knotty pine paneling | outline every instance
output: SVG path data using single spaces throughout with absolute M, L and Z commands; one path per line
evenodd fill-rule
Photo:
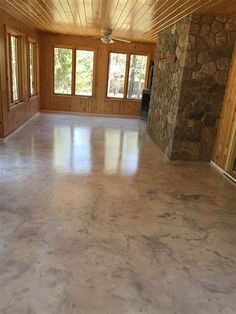
M 41 108 L 45 110 L 65 111 L 106 114 L 123 115 L 139 115 L 140 111 L 140 100 L 112 99 L 107 99 L 106 96 L 107 78 L 108 72 L 108 59 L 109 51 L 119 52 L 140 53 L 146 54 L 149 56 L 149 60 L 153 59 L 155 48 L 155 44 L 145 43 L 133 43 L 129 44 L 123 43 L 117 43 L 110 45 L 103 45 L 99 39 L 87 39 L 83 37 L 67 35 L 41 33 L 40 38 L 41 74 Z M 95 49 L 95 92 L 94 97 L 71 96 L 65 95 L 53 95 L 53 46 L 65 46 L 83 49 Z
M 29 118 L 37 112 L 39 111 L 39 96 L 34 97 L 29 100 L 26 94 L 27 86 L 22 86 L 25 92 L 24 101 L 9 109 L 8 88 L 7 80 L 6 51 L 6 25 L 26 35 L 23 40 L 24 42 L 24 50 L 26 53 L 26 36 L 29 36 L 33 38 L 38 39 L 38 33 L 24 24 L 20 21 L 1 10 L 0 11 L 0 74 L 1 95 L 0 102 L 0 138 L 5 137 L 21 125 Z M 22 72 L 26 73 L 27 69 L 26 62 L 24 62 Z
M 4 137 L 4 133 L 3 118 L 3 111 L 2 96 L 1 81 L 1 71 L 0 74 L 0 139 Z
M 225 96 L 219 124 L 215 146 L 213 156 L 213 161 L 224 170 L 227 170 L 227 168 L 231 152 L 233 138 L 236 131 L 236 71 L 236 50 L 235 48 L 234 53 L 232 60 L 230 73 L 228 81 L 227 88 Z
M 155 0 L 59 0 L 34 0 L 26 1 L 12 0 L 8 1 L 4 0 L 0 0 L 0 7 L 12 15 L 25 21 L 30 25 L 42 31 L 87 36 L 97 36 L 101 35 L 101 29 L 106 28 L 112 29 L 114 36 L 134 41 L 155 42 L 159 31 L 167 27 L 186 16 L 195 12 L 199 12 L 203 14 L 222 15 L 236 15 L 236 4 L 235 0 Z

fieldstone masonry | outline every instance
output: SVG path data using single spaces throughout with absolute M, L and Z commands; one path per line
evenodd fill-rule
M 210 161 L 216 136 L 216 131 L 224 96 L 234 44 L 236 37 L 236 24 L 234 20 L 224 17 L 201 16 L 194 14 L 183 19 L 172 26 L 162 31 L 158 35 L 154 75 L 149 113 L 148 130 L 151 137 L 168 157 L 175 160 Z

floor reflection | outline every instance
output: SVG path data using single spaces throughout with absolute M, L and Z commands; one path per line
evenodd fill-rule
M 106 129 L 105 132 L 105 159 L 104 168 L 105 172 L 109 174 L 113 174 L 117 173 L 118 169 L 119 169 L 120 157 L 121 133 L 121 131 L 117 129 Z
M 132 131 L 125 131 L 123 135 L 123 146 L 122 150 L 121 167 L 122 171 L 126 173 L 131 174 L 136 173 L 138 165 L 139 156 L 138 141 L 138 132 Z
M 138 166 L 139 155 L 138 140 L 138 131 L 126 131 L 122 132 L 121 130 L 117 129 L 105 129 L 105 158 L 104 169 L 106 173 L 111 174 L 115 174 L 120 171 L 126 174 L 135 174 L 137 170 Z
M 56 169 L 64 171 L 73 171 L 79 173 L 88 173 L 92 170 L 92 166 L 98 165 L 100 169 L 103 168 L 106 174 L 113 174 L 122 173 L 130 175 L 135 174 L 138 168 L 139 154 L 138 131 L 124 131 L 120 129 L 107 128 L 104 132 L 104 137 L 102 138 L 101 145 L 98 152 L 96 144 L 96 139 L 94 138 L 90 128 L 83 127 L 67 126 L 60 127 L 56 126 L 54 130 L 54 165 Z M 101 154 L 101 150 L 104 150 L 104 154 Z M 95 145 L 93 148 L 93 140 Z M 93 160 L 94 165 L 91 164 Z
M 72 127 L 56 127 L 54 130 L 54 166 L 57 168 L 62 169 L 66 171 L 74 171 L 80 173 L 86 173 L 90 172 L 91 168 L 91 145 L 90 141 L 91 135 L 91 130 L 87 128 L 79 127 Z
M 72 149 L 73 147 L 73 169 L 77 171 L 78 172 L 90 172 L 91 168 L 91 146 L 90 142 L 91 134 L 91 130 L 86 128 L 75 128 L 74 130 L 73 137 L 73 141 L 72 139 L 73 144 Z

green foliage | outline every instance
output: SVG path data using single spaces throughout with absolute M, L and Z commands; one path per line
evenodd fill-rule
M 130 68 L 129 77 L 128 94 L 128 98 L 140 98 L 144 84 L 145 78 L 147 61 L 147 57 L 146 56 L 138 55 L 132 55 L 131 58 Z
M 54 48 L 54 89 L 55 93 L 68 94 L 72 94 L 72 49 L 64 48 Z M 76 50 L 76 70 L 75 93 L 77 95 L 82 95 L 91 96 L 92 94 L 93 78 L 93 51 Z M 109 96 L 123 97 L 125 72 L 127 59 L 127 55 L 119 53 L 111 53 L 110 56 L 109 79 Z M 146 71 L 147 57 L 139 55 L 131 55 L 129 74 L 128 98 L 140 98 L 144 84 Z
M 71 94 L 72 90 L 71 91 L 72 79 L 72 49 L 62 48 L 55 48 L 54 51 L 54 85 L 55 83 L 54 89 L 56 93 L 67 94 Z
M 54 53 L 54 70 L 55 92 L 63 94 L 72 94 L 72 49 L 62 48 L 55 48 Z M 75 93 L 79 95 L 92 95 L 93 68 L 93 51 L 88 51 L 76 50 L 76 84 Z
M 76 94 L 83 95 L 92 95 L 93 72 L 93 52 L 91 51 L 85 51 L 77 50 L 76 63 Z

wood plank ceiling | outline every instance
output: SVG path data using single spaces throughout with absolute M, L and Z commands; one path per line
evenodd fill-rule
M 113 29 L 113 36 L 136 41 L 156 42 L 157 33 L 161 30 L 187 15 L 193 12 L 198 12 L 217 15 L 236 15 L 236 0 L 0 0 L 0 7 L 12 15 L 20 19 L 26 23 L 43 31 L 58 33 L 73 34 L 87 36 L 100 36 L 101 29 L 108 28 Z

